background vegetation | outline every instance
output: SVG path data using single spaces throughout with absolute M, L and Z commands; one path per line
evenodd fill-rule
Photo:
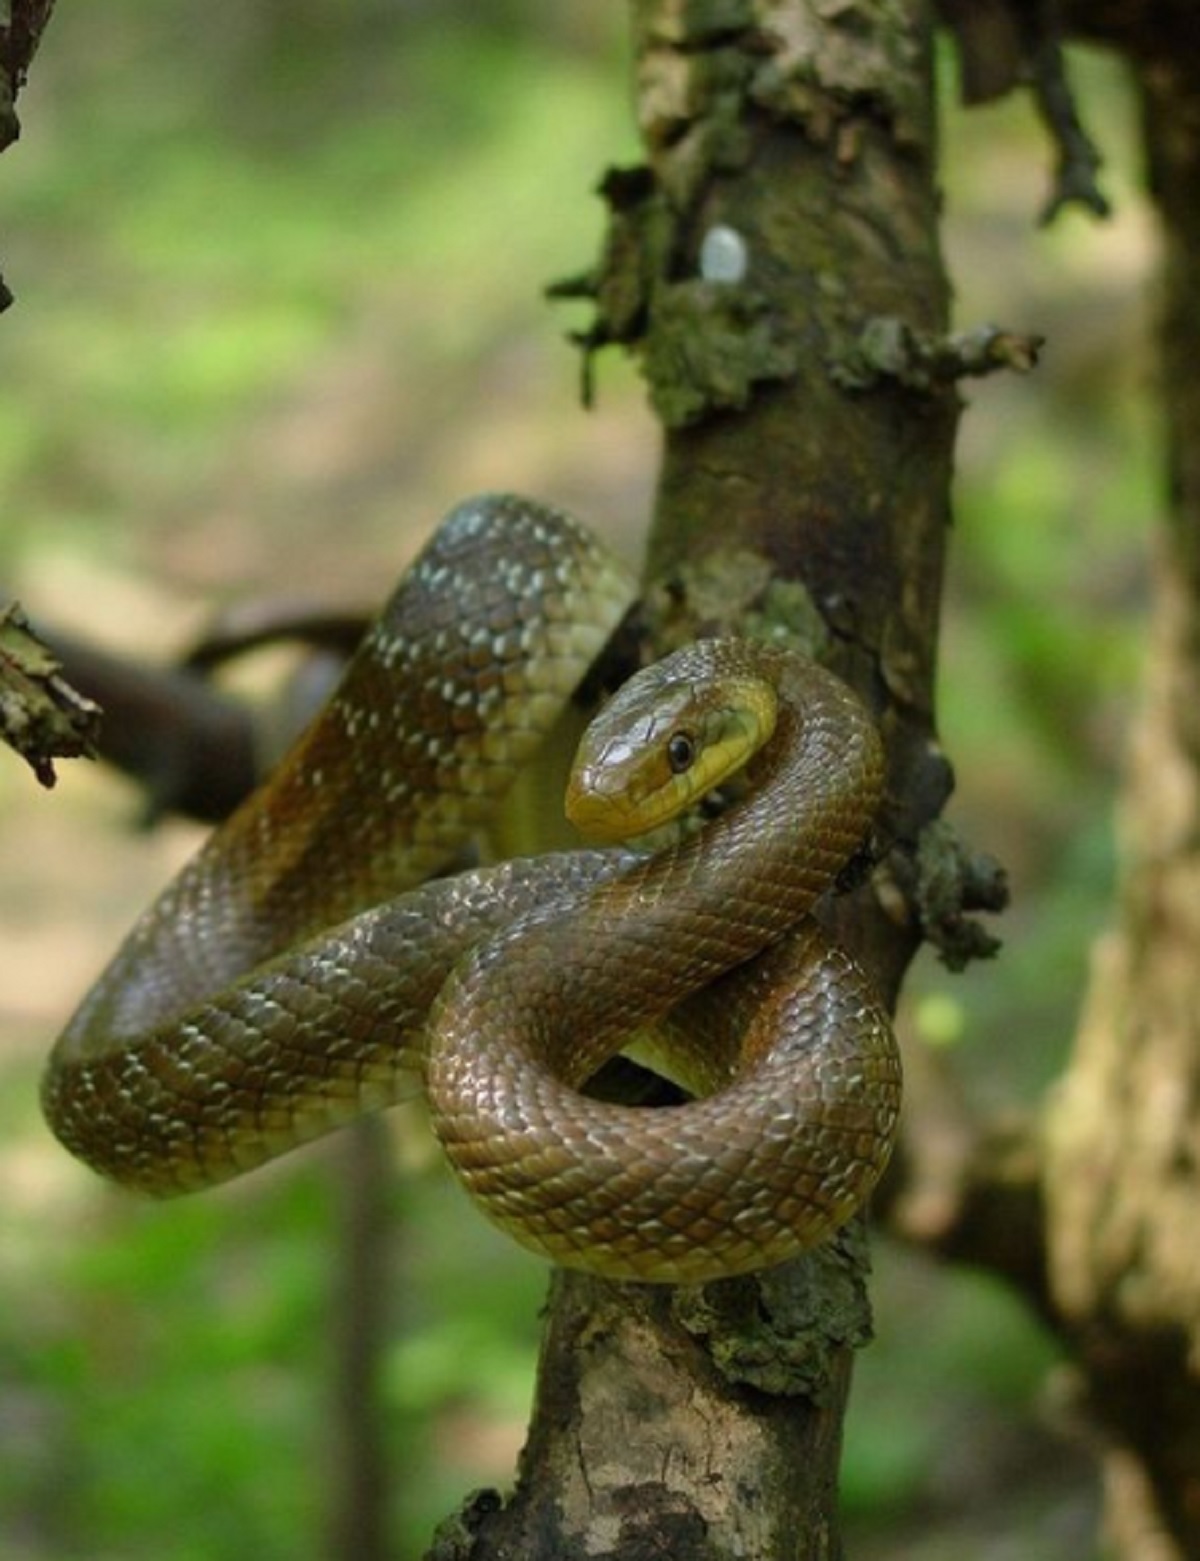
M 320 0 L 241 6 L 233 0 L 112 0 L 103 11 L 65 5 L 52 23 L 23 107 L 24 139 L 0 164 L 4 272 L 19 302 L 0 324 L 0 576 L 32 613 L 138 655 L 169 657 L 223 604 L 261 594 L 373 601 L 449 503 L 476 488 L 515 487 L 568 504 L 634 554 L 654 481 L 656 435 L 627 366 L 603 363 L 597 411 L 578 409 L 570 311 L 543 303 L 541 287 L 590 263 L 602 225 L 591 189 L 605 166 L 634 157 L 621 10 L 530 0 L 480 6 L 363 0 L 348 19 Z M 330 1312 L 337 1256 L 329 1145 L 224 1191 L 158 1208 L 101 1189 L 50 1142 L 36 1113 L 36 1076 L 49 1041 L 129 920 L 197 839 L 184 825 L 137 833 L 139 798 L 119 779 L 71 766 L 51 798 L 12 760 L 0 769 L 0 1554 L 13 1557 L 216 1561 L 318 1555 L 330 1499 Z M 1151 238 L 1128 160 L 1128 94 L 1112 65 L 1078 58 L 1082 104 L 1107 153 L 1117 219 L 1102 227 L 1070 214 L 1050 233 L 1035 230 L 1050 154 L 1023 103 L 962 115 L 946 68 L 948 238 L 963 325 L 987 318 L 1050 338 L 1038 375 L 979 386 L 965 427 L 943 657 L 941 727 L 961 780 L 956 822 L 1010 867 L 1015 892 L 1002 961 L 955 979 L 931 963 L 918 967 L 902 1021 L 913 1045 L 958 1047 L 969 1089 L 988 1102 L 1030 1098 L 1059 1067 L 1111 879 L 1110 794 L 1135 672 L 1154 449 L 1143 411 L 1143 277 Z M 845 1472 L 854 1555 L 1081 1558 L 1096 1504 L 1064 1371 L 1034 1323 L 994 1284 L 879 1247 L 876 1345 L 860 1359 Z M 482 1226 L 441 1173 L 413 1108 L 396 1112 L 389 1348 L 383 1381 L 400 1554 L 417 1554 L 434 1523 L 470 1485 L 506 1479 L 521 1439 L 545 1272 Z M 273 660 L 252 681 L 268 690 L 280 670 Z

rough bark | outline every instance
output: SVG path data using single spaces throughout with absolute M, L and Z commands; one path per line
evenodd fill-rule
M 0 607 L 0 739 L 25 759 L 42 785 L 52 788 L 56 781 L 55 759 L 96 756 L 101 712 L 96 704 L 74 686 L 54 651 L 38 636 L 16 602 Z
M 1113 1439 L 1108 1469 L 1112 1528 L 1126 1557 L 1200 1555 L 1200 727 L 1195 696 L 1200 683 L 1200 389 L 1195 378 L 1200 332 L 1200 72 L 1165 58 L 1142 70 L 1151 184 L 1163 221 L 1162 376 L 1168 415 L 1170 498 L 1157 558 L 1156 591 L 1144 702 L 1132 745 L 1121 810 L 1123 867 L 1117 924 L 1096 950 L 1090 989 L 1068 1073 L 1049 1117 L 1045 1168 L 1052 1294 L 1085 1371 L 1088 1402 Z
M 917 0 L 833 5 L 642 0 L 635 7 L 639 113 L 647 164 L 610 173 L 603 187 L 613 213 L 604 264 L 588 284 L 598 306 L 587 349 L 618 340 L 638 353 L 667 437 L 647 569 L 644 626 L 647 655 L 701 632 L 736 630 L 784 636 L 819 654 L 856 685 L 878 713 L 891 758 L 887 838 L 893 849 L 870 883 L 838 903 L 837 923 L 885 991 L 893 996 L 921 931 L 911 898 L 918 838 L 947 795 L 948 770 L 933 741 L 931 693 L 958 374 L 971 353 L 945 339 L 947 290 L 937 246 L 929 9 Z M 761 1277 L 678 1291 L 610 1284 L 566 1272 L 553 1278 L 533 1422 L 514 1497 L 478 1496 L 442 1528 L 432 1557 L 567 1561 L 574 1557 L 825 1558 L 841 1554 L 834 1492 L 852 1350 L 869 1336 L 865 1244 L 858 1226 L 810 1257 Z
M 54 0 L 6 0 L 0 7 L 0 151 L 19 137 L 20 127 L 15 111 L 16 99 L 25 82 L 31 63 L 52 10 Z
M 0 153 L 13 143 L 20 135 L 20 123 L 14 107 L 52 10 L 54 0 L 0 0 Z M 0 274 L 0 313 L 12 303 L 13 297 Z

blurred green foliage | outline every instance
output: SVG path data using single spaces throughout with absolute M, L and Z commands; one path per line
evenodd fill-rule
M 473 386 L 497 344 L 533 333 L 559 356 L 561 425 L 537 450 L 575 437 L 574 367 L 537 290 L 593 258 L 601 214 L 589 191 L 605 165 L 635 157 L 621 13 L 539 0 L 490 5 L 279 0 L 251 8 L 226 0 L 114 0 L 103 8 L 61 7 L 24 102 L 25 141 L 0 164 L 5 273 L 20 303 L 0 324 L 0 563 L 8 573 L 60 554 L 178 573 L 177 543 L 203 510 L 220 511 L 230 448 L 274 415 L 296 379 L 332 377 L 346 341 L 405 357 L 379 373 L 421 443 L 443 419 L 501 416 L 504 394 Z M 960 826 L 1010 864 L 1017 893 L 1002 963 L 955 980 L 929 962 L 915 972 L 910 1015 L 938 1014 L 979 1100 L 1031 1100 L 1058 1068 L 1114 874 L 1107 808 L 1137 665 L 1147 537 L 1156 498 L 1139 284 L 1149 247 L 1133 169 L 1128 91 L 1109 63 L 1081 61 L 1084 109 L 1103 132 L 1120 219 L 1106 232 L 1070 216 L 1049 237 L 1034 232 L 1050 155 L 1023 103 L 964 118 L 947 102 L 949 239 L 962 316 L 1048 332 L 1046 363 L 1033 379 L 978 386 L 964 439 L 942 677 L 943 731 L 961 775 Z M 5 1556 L 103 1561 L 267 1561 L 320 1554 L 328 1521 L 334 1212 L 320 1155 L 227 1192 L 153 1209 L 87 1187 L 21 1199 L 7 1214 L 0 1252 L 0 1522 Z M 394 1191 L 392 1339 L 381 1381 L 402 1555 L 417 1554 L 433 1524 L 470 1486 L 510 1470 L 530 1390 L 544 1272 L 480 1226 L 440 1175 L 406 1175 Z M 878 1290 L 882 1343 L 864 1356 L 849 1431 L 846 1488 L 859 1554 L 934 1556 L 933 1542 L 887 1548 L 879 1535 L 935 1514 L 938 1471 L 977 1431 L 984 1462 L 998 1423 L 1009 1436 L 1033 1413 L 1053 1352 L 1015 1302 L 984 1280 L 937 1273 L 885 1251 Z M 331 491 L 319 488 L 309 517 L 269 515 L 257 545 L 284 557 L 311 547 L 319 573 L 350 545 L 343 525 L 327 541 Z M 37 1057 L 17 1054 L 0 1105 L 4 1139 L 48 1157 L 32 1102 Z M 248 503 L 212 531 L 213 579 L 245 557 Z M 943 1506 L 965 1489 L 1000 1529 L 1020 1516 L 1007 1489 L 940 1485 Z M 1019 1553 L 1079 1561 L 1078 1536 L 1058 1544 L 1035 1507 Z M 383 534 L 364 505 L 352 545 L 381 567 Z M 368 451 L 386 490 L 397 474 L 377 446 Z

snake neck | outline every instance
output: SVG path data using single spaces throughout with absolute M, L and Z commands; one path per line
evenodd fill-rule
M 748 793 L 691 839 L 652 856 L 553 915 L 514 928 L 470 962 L 459 991 L 446 1005 L 452 1030 L 472 1032 L 473 1045 L 509 1050 L 515 1037 L 491 1022 L 495 1012 L 521 1015 L 519 1045 L 567 1083 L 578 1084 L 616 1050 L 630 1031 L 658 1019 L 694 990 L 773 943 L 806 915 L 862 841 L 878 804 L 882 772 L 882 751 L 872 723 L 856 697 L 838 679 L 791 652 L 735 641 L 702 642 L 684 653 L 683 674 L 697 678 L 752 674 L 770 682 L 779 704 L 775 733 L 753 763 Z M 571 1017 L 586 1012 L 586 1029 Z
M 883 754 L 875 726 L 857 697 L 837 678 L 794 652 L 740 641 L 697 645 L 697 664 L 751 669 L 773 687 L 777 702 L 776 728 L 769 742 L 747 765 L 745 793 L 702 831 L 637 870 L 639 876 L 660 886 L 661 899 L 683 921 L 718 915 L 724 936 L 745 937 L 744 952 L 728 963 L 741 963 L 801 918 L 831 886 L 842 867 L 863 842 L 878 807 L 882 783 Z

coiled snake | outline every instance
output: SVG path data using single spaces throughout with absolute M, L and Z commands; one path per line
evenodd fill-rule
M 690 1282 L 772 1265 L 819 1241 L 861 1205 L 891 1150 L 901 1080 L 891 1029 L 864 976 L 808 914 L 864 838 L 879 800 L 881 747 L 866 713 L 842 682 L 792 652 L 736 640 L 701 641 L 634 676 L 585 734 L 568 791 L 568 814 L 609 841 L 654 826 L 746 762 L 745 794 L 696 832 L 652 855 L 614 847 L 518 859 L 409 887 L 447 865 L 516 775 L 624 611 L 630 589 L 599 546 L 569 518 L 533 502 L 489 495 L 454 510 L 370 631 L 332 702 L 271 780 L 219 829 L 140 921 L 56 1044 L 44 1081 L 44 1109 L 61 1142 L 103 1174 L 157 1195 L 200 1187 L 236 1175 L 397 1096 L 414 1069 L 422 1078 L 435 1129 L 471 1197 L 517 1240 L 556 1261 L 623 1278 Z M 698 1098 L 657 1110 L 599 1101 L 580 1088 L 637 1031 Z

